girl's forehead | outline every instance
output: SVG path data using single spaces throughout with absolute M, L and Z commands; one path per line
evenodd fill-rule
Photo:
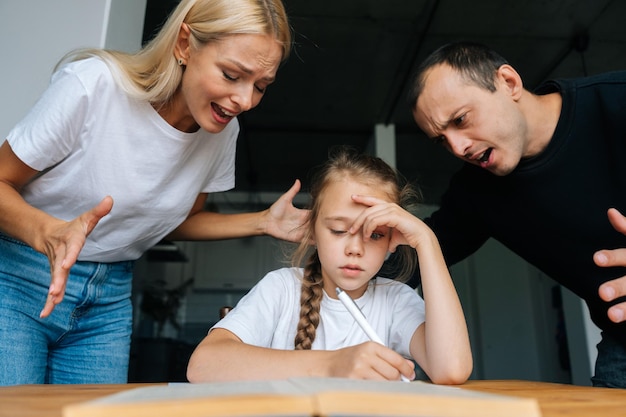
M 386 187 L 383 183 L 375 183 L 348 178 L 343 179 L 330 183 L 324 191 L 321 203 L 326 206 L 349 205 L 357 205 L 352 199 L 352 195 L 371 196 L 386 201 L 391 202 L 389 191 L 390 187 Z
M 362 179 L 350 177 L 346 177 L 331 184 L 331 188 L 336 192 L 350 192 L 353 194 L 362 194 L 366 192 L 370 195 L 376 194 L 381 195 L 385 193 L 382 191 L 383 185 L 380 181 L 373 181 L 370 179 Z

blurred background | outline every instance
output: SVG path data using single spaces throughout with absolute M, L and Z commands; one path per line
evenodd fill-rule
M 458 40 L 467 40 L 485 43 L 501 53 L 520 72 L 528 90 L 550 77 L 573 77 L 626 68 L 626 2 L 615 0 L 534 0 L 522 1 L 482 0 L 284 0 L 295 35 L 293 52 L 259 106 L 241 117 L 242 133 L 239 142 L 236 190 L 248 192 L 284 192 L 297 177 L 306 182 L 310 168 L 324 160 L 329 146 L 348 143 L 364 149 L 369 147 L 377 125 L 391 125 L 395 132 L 396 164 L 402 174 L 421 185 L 426 203 L 437 203 L 451 173 L 458 168 L 459 162 L 424 138 L 412 118 L 406 99 L 412 70 L 426 55 L 445 43 Z M 169 0 L 148 0 L 143 39 L 148 39 L 177 1 Z

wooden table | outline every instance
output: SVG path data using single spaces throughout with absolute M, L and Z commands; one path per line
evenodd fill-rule
M 592 416 L 613 417 L 626 416 L 626 390 L 616 389 L 586 387 L 563 384 L 510 380 L 475 381 L 471 380 L 462 386 L 467 389 L 504 395 L 534 398 L 538 401 L 543 417 L 588 417 Z M 122 385 L 28 385 L 5 387 L 0 387 L 0 417 L 61 417 L 63 405 L 85 401 L 124 390 L 155 384 L 124 384 Z
M 611 417 L 626 416 L 626 389 L 599 388 L 551 383 L 525 381 L 503 380 L 501 381 L 468 381 L 463 387 L 469 389 L 497 394 L 533 398 L 538 401 L 543 417 Z

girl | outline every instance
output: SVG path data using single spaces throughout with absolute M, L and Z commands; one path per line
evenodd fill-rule
M 296 266 L 312 244 L 313 250 L 303 268 L 284 268 L 268 273 L 238 304 L 228 315 L 213 327 L 191 356 L 186 375 L 191 382 L 222 380 L 283 378 L 297 376 L 325 376 L 397 380 L 403 376 L 415 379 L 413 358 L 435 384 L 461 384 L 468 378 L 472 369 L 472 360 L 467 330 L 462 309 L 435 236 L 425 224 L 400 206 L 412 193 L 408 186 L 401 189 L 397 173 L 380 159 L 342 149 L 332 156 L 317 176 L 311 186 L 312 205 L 303 240 L 294 258 Z M 388 253 L 396 251 L 404 259 L 402 277 L 410 276 L 415 264 L 415 254 L 419 255 L 424 301 L 413 289 L 402 283 L 377 276 Z M 336 288 L 341 288 L 355 300 L 386 346 L 371 341 L 336 297 Z

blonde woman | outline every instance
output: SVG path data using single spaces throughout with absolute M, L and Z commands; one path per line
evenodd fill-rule
M 298 182 L 270 208 L 261 212 L 227 215 L 202 211 L 207 194 L 233 188 L 236 141 L 239 130 L 237 115 L 257 106 L 276 76 L 279 65 L 289 56 L 292 36 L 281 0 L 182 0 L 152 42 L 133 55 L 105 50 L 77 50 L 61 60 L 48 88 L 26 117 L 12 130 L 0 148 L 0 360 L 0 384 L 59 383 L 117 383 L 126 382 L 131 328 L 131 286 L 133 261 L 161 239 L 200 240 L 267 234 L 284 239 L 299 240 L 294 231 L 307 213 L 291 205 L 299 186 Z

